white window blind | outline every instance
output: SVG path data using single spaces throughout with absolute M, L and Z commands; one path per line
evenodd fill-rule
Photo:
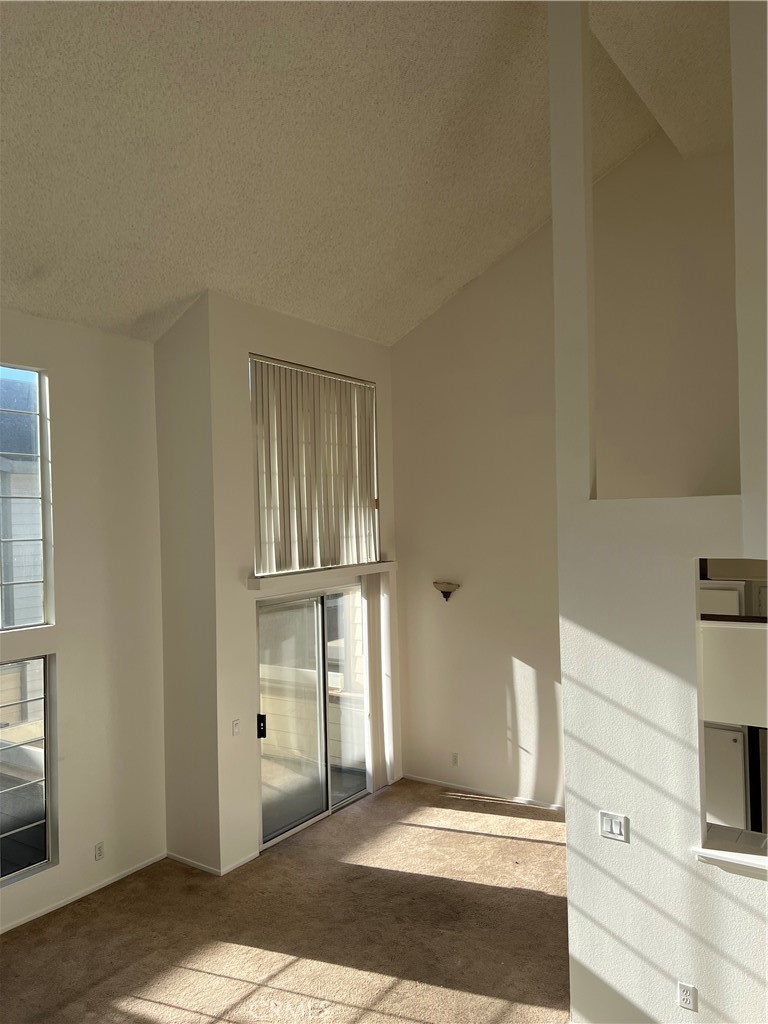
M 251 358 L 251 390 L 256 488 L 256 546 L 255 569 L 257 575 L 375 562 L 379 559 L 375 433 L 375 385 L 256 357 Z

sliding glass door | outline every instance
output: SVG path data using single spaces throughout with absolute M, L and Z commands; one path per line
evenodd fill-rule
M 261 712 L 268 724 L 266 735 L 261 741 L 261 769 L 263 842 L 267 842 L 328 810 L 328 799 L 324 685 L 322 601 L 319 597 L 262 607 L 259 612 L 259 631 Z
M 357 586 L 321 596 L 266 604 L 259 608 L 261 777 L 264 844 L 336 808 L 367 791 L 366 758 L 367 741 L 365 636 L 361 589 Z
M 366 768 L 366 725 L 365 702 L 366 672 L 364 627 L 361 588 L 357 586 L 325 596 L 325 622 L 328 705 L 328 743 L 330 774 L 331 806 L 335 808 L 367 789 Z

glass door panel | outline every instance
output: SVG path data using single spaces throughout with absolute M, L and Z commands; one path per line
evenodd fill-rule
M 263 843 L 267 842 L 327 811 L 328 807 L 324 686 L 322 600 L 318 597 L 263 607 L 259 611 L 260 688 L 261 714 L 266 716 L 266 735 L 261 741 Z
M 366 668 L 364 620 L 361 588 L 357 586 L 325 596 L 325 635 L 328 693 L 328 747 L 331 778 L 331 805 L 336 807 L 367 789 L 366 766 L 366 723 L 365 702 Z

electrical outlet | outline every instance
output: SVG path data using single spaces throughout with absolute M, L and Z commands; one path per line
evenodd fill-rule
M 94 860 L 97 861 L 104 859 L 104 840 L 94 845 Z
M 451 766 L 457 768 L 459 765 L 459 753 L 454 751 L 451 755 Z
M 688 1010 L 698 1011 L 698 993 L 696 987 L 679 981 L 677 987 L 677 1001 L 679 1006 Z

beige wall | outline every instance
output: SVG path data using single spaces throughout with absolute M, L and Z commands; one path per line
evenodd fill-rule
M 164 855 L 166 846 L 165 816 L 160 548 L 152 347 L 147 343 L 3 310 L 2 317 L 2 361 L 46 371 L 50 379 L 56 624 L 3 635 L 2 660 L 51 652 L 56 655 L 55 713 L 57 797 L 53 805 L 59 821 L 59 864 L 2 889 L 2 927 L 7 927 L 38 915 Z M 105 841 L 105 859 L 94 861 L 94 844 Z
M 393 349 L 396 522 L 399 566 L 404 773 L 503 796 L 553 803 L 562 802 L 559 710 L 552 331 L 551 244 L 548 230 L 542 230 L 458 295 Z M 447 604 L 431 583 L 444 578 L 462 584 Z M 451 752 L 459 752 L 459 769 L 451 767 Z
M 688 496 L 739 493 L 739 416 L 736 338 L 733 189 L 732 153 L 682 159 L 661 133 L 599 183 L 594 192 L 596 355 L 595 429 L 597 496 L 603 498 Z

